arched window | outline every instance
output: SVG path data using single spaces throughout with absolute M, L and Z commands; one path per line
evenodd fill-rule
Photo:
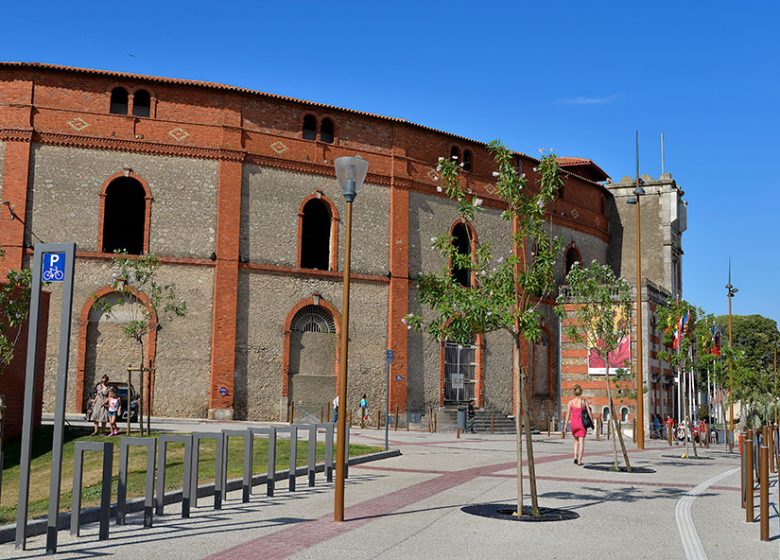
M 452 230 L 453 244 L 457 252 L 462 255 L 472 255 L 472 241 L 467 226 L 462 222 L 455 225 Z M 463 286 L 467 287 L 471 286 L 471 268 L 460 268 L 453 264 L 451 269 L 451 273 L 454 280 Z
M 581 263 L 581 257 L 579 252 L 575 246 L 570 246 L 567 250 L 565 254 L 565 274 L 568 275 L 575 263 Z
M 304 117 L 303 124 L 303 138 L 307 140 L 316 140 L 317 134 L 317 123 L 316 119 L 313 115 L 309 114 Z
M 623 422 L 627 422 L 629 418 L 629 410 L 626 406 L 621 408 L 620 417 L 620 421 Z
M 151 113 L 151 94 L 146 90 L 140 89 L 135 92 L 133 98 L 133 115 L 140 117 L 150 117 Z
M 290 330 L 294 332 L 310 332 L 332 334 L 336 333 L 335 323 L 330 313 L 324 308 L 318 305 L 307 305 L 298 311 L 292 320 Z
M 451 147 L 451 151 L 450 153 L 451 159 L 458 160 L 460 159 L 460 151 L 458 147 L 457 146 L 453 146 Z
M 128 93 L 126 89 L 122 87 L 116 87 L 111 91 L 110 106 L 110 113 L 115 114 L 122 114 L 126 115 L 128 112 Z
M 333 121 L 329 118 L 324 118 L 321 123 L 320 132 L 320 141 L 326 143 L 334 143 L 334 125 Z
M 146 210 L 146 194 L 143 186 L 136 179 L 129 177 L 120 177 L 111 182 L 106 189 L 104 206 L 102 246 L 102 252 L 111 253 L 117 250 L 125 250 L 128 254 L 143 255 L 144 249 Z
M 602 420 L 605 422 L 609 421 L 610 417 L 610 411 L 609 407 L 604 406 L 602 410 Z
M 542 329 L 539 340 L 534 343 L 532 355 L 534 378 L 534 394 L 540 396 L 549 396 L 551 392 L 550 383 L 551 364 L 550 359 L 550 338 L 545 329 Z
M 324 201 L 318 198 L 312 198 L 303 206 L 301 233 L 300 267 L 309 269 L 330 270 L 331 229 L 332 217 L 329 205 Z
M 465 149 L 463 153 L 463 167 L 464 171 L 472 171 L 472 166 L 473 156 L 471 150 Z

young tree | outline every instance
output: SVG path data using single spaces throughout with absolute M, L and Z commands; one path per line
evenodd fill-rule
M 693 382 L 693 371 L 697 360 L 696 349 L 696 337 L 692 336 L 696 329 L 698 318 L 704 312 L 684 300 L 670 300 L 667 304 L 658 308 L 658 322 L 664 329 L 664 340 L 666 347 L 671 347 L 672 351 L 662 350 L 659 354 L 660 359 L 670 364 L 680 380 L 680 389 L 683 394 L 683 420 L 686 432 L 685 437 L 685 456 L 688 457 L 688 449 L 689 437 L 692 444 L 694 455 L 698 459 L 696 443 L 693 437 L 693 431 L 689 399 L 689 390 Z
M 561 294 L 558 299 L 558 308 L 561 315 L 570 317 L 573 321 L 563 329 L 568 338 L 588 350 L 593 350 L 605 364 L 605 387 L 609 404 L 610 417 L 616 437 L 612 438 L 614 457 L 613 470 L 620 470 L 616 443 L 619 441 L 626 468 L 630 472 L 631 466 L 617 414 L 615 410 L 609 359 L 609 355 L 617 349 L 624 338 L 630 334 L 633 298 L 632 287 L 625 279 L 616 276 L 611 267 L 593 261 L 588 268 L 582 268 L 577 262 L 567 276 L 568 292 Z M 623 373 L 617 380 L 620 384 L 621 396 L 629 396 Z
M 450 265 L 438 272 L 423 274 L 418 281 L 421 303 L 432 311 L 433 318 L 426 320 L 419 316 L 409 315 L 404 320 L 410 327 L 427 333 L 438 340 L 448 340 L 466 343 L 475 335 L 504 330 L 513 338 L 513 372 L 515 379 L 515 417 L 517 436 L 517 515 L 523 516 L 522 438 L 525 431 L 532 516 L 540 516 L 539 510 L 530 422 L 524 417 L 528 410 L 528 399 L 526 395 L 526 371 L 519 361 L 523 342 L 534 343 L 541 335 L 541 301 L 555 289 L 555 265 L 562 251 L 562 243 L 550 234 L 546 208 L 554 199 L 563 182 L 555 153 L 544 154 L 535 170 L 539 177 L 537 184 L 529 187 L 525 174 L 519 172 L 515 155 L 496 140 L 488 145 L 497 165 L 495 192 L 505 205 L 501 218 L 513 225 L 513 253 L 495 259 L 489 244 L 480 244 L 472 255 L 459 252 L 450 234 L 432 238 L 432 248 L 438 251 Z M 442 184 L 438 189 L 457 202 L 457 212 L 465 223 L 472 223 L 483 201 L 463 186 L 460 176 L 461 166 L 457 160 L 440 158 L 438 168 Z M 464 287 L 456 278 L 457 271 L 467 271 L 473 282 Z
M 163 283 L 159 277 L 160 260 L 152 254 L 138 257 L 128 255 L 124 252 L 117 252 L 113 260 L 112 287 L 119 296 L 115 301 L 101 300 L 103 311 L 112 316 L 120 305 L 131 312 L 130 320 L 122 323 L 122 333 L 135 342 L 139 349 L 139 370 L 141 374 L 141 391 L 143 391 L 143 378 L 145 355 L 145 338 L 151 332 L 161 331 L 163 323 L 168 323 L 178 317 L 185 317 L 187 310 L 186 302 L 177 295 L 176 285 L 172 283 Z M 143 433 L 142 420 L 142 410 L 139 410 L 139 422 Z M 147 304 L 143 304 L 140 298 L 141 293 L 146 296 Z M 156 356 L 150 356 L 150 363 L 154 363 Z M 128 386 L 128 409 L 130 395 Z

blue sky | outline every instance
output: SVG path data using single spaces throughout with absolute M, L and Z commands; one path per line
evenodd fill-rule
M 725 288 L 728 256 L 733 260 L 733 283 L 741 290 L 733 302 L 736 314 L 758 313 L 780 321 L 780 303 L 776 293 L 780 268 L 774 245 L 780 219 L 780 200 L 773 164 L 779 151 L 780 49 L 777 26 L 780 10 L 778 2 L 706 2 L 460 2 L 284 2 L 152 2 L 136 0 L 132 2 L 11 2 L 3 6 L 4 29 L 0 37 L 0 59 L 43 62 L 221 82 L 403 118 L 484 141 L 499 138 L 513 148 L 533 154 L 540 147 L 554 147 L 559 154 L 591 157 L 616 180 L 634 171 L 634 129 L 640 130 L 642 172 L 657 176 L 660 171 L 659 134 L 665 132 L 667 168 L 684 188 L 689 205 L 689 228 L 684 237 L 684 289 L 686 298 L 714 313 L 726 313 Z

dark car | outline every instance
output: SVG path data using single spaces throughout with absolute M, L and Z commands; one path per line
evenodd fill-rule
M 108 385 L 114 388 L 121 402 L 121 419 L 126 421 L 127 419 L 128 406 L 127 383 L 125 382 L 113 382 L 109 381 Z M 132 383 L 130 386 L 130 403 L 129 410 L 131 414 L 130 421 L 135 423 L 138 419 L 138 407 L 139 397 Z

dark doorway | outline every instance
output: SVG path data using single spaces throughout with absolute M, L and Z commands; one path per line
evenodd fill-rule
M 320 199 L 313 199 L 305 204 L 303 211 L 303 218 L 301 242 L 301 268 L 329 270 L 330 254 L 331 222 L 331 214 L 328 205 Z
M 144 250 L 144 244 L 146 209 L 145 191 L 143 187 L 137 180 L 127 177 L 121 177 L 114 181 L 107 187 L 103 221 L 103 252 L 111 253 L 117 250 L 124 250 L 131 254 L 141 255 Z

